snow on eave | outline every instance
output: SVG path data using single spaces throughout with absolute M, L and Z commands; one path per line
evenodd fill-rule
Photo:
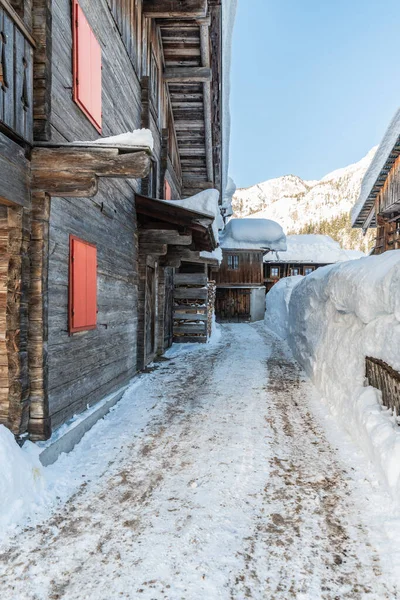
M 394 163 L 400 154 L 400 109 L 398 109 L 387 130 L 367 171 L 362 182 L 360 195 L 358 200 L 351 213 L 352 223 L 353 227 L 363 227 L 374 205 L 376 197 L 384 185 L 388 175 Z

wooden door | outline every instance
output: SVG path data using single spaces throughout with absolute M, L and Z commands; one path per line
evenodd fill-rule
M 147 358 L 153 355 L 155 350 L 155 327 L 156 311 L 155 276 L 155 270 L 153 267 L 147 266 L 146 271 L 146 283 L 145 306 L 146 339 L 145 343 L 146 353 L 146 358 Z
M 169 348 L 172 344 L 173 340 L 173 314 L 174 292 L 174 276 L 172 268 L 165 268 L 165 291 L 164 314 L 164 347 L 165 349 Z
M 251 310 L 250 312 L 251 290 L 249 289 L 222 289 L 217 289 L 216 302 L 216 316 L 219 321 L 242 322 L 250 321 Z

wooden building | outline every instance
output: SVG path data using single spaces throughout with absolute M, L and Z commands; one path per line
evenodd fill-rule
M 201 251 L 214 251 L 216 244 L 212 231 L 212 216 L 162 202 L 189 196 L 221 185 L 221 0 L 95 0 L 0 0 L 0 280 L 0 421 L 18 435 L 27 434 L 34 440 L 49 438 L 53 430 L 72 417 L 128 383 L 134 374 L 173 342 L 174 274 L 185 262 L 198 264 Z M 154 142 L 153 148 L 145 144 L 135 147 L 117 140 L 104 147 L 93 143 L 96 139 L 120 134 L 142 128 L 150 129 Z
M 376 229 L 376 239 L 373 254 L 380 254 L 389 250 L 400 250 L 400 196 L 399 192 L 400 186 L 400 109 L 390 125 L 363 180 L 359 200 L 352 212 L 352 219 L 353 227 L 360 228 L 366 231 L 370 228 Z
M 317 234 L 306 234 L 304 235 L 291 235 L 287 236 L 287 250 L 284 252 L 270 253 L 264 257 L 264 282 L 267 293 L 282 278 L 301 275 L 306 276 L 310 274 L 318 268 L 339 262 L 357 259 L 365 255 L 361 252 L 352 250 L 343 250 L 338 243 L 328 236 Z
M 286 238 L 280 225 L 267 219 L 232 219 L 227 225 L 221 240 L 223 259 L 219 269 L 215 274 L 216 288 L 216 316 L 219 321 L 241 322 L 246 321 L 257 321 L 264 318 L 265 308 L 265 291 L 263 260 L 271 251 L 286 250 Z

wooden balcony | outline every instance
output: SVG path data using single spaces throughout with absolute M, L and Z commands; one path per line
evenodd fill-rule
M 33 133 L 33 53 L 34 41 L 21 20 L 5 0 L 0 0 L 0 125 L 25 141 L 32 143 Z

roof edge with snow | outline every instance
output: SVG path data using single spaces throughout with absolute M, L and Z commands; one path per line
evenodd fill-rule
M 383 187 L 392 168 L 396 160 L 400 155 L 400 109 L 398 109 L 389 126 L 379 146 L 374 158 L 363 179 L 359 199 L 353 209 L 351 214 L 352 226 L 356 228 L 363 228 L 374 206 L 376 198 Z

